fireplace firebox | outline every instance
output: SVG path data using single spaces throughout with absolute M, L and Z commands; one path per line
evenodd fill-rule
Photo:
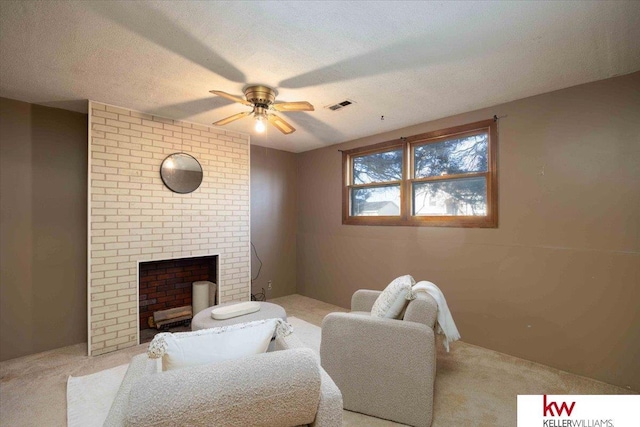
M 210 281 L 218 284 L 218 255 L 207 256 L 140 262 L 139 267 L 139 330 L 152 329 L 153 322 L 148 319 L 153 319 L 154 312 L 180 307 L 192 305 L 192 283 L 198 281 Z M 209 300 L 215 300 L 215 296 L 211 296 Z

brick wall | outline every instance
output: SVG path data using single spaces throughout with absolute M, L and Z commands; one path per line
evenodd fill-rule
M 89 305 L 89 354 L 96 355 L 135 345 L 138 341 L 138 291 L 137 264 L 144 261 L 219 254 L 219 302 L 250 300 L 249 199 L 249 139 L 247 135 L 163 118 L 94 102 L 89 102 L 89 266 L 88 283 Z M 203 182 L 195 192 L 187 194 L 174 193 L 163 185 L 159 172 L 161 163 L 169 155 L 176 152 L 185 152 L 197 158 L 203 167 Z
M 154 311 L 164 310 L 183 306 L 192 305 L 192 282 L 206 280 L 216 283 L 216 257 L 198 257 L 194 258 L 146 262 L 139 264 L 139 324 L 141 330 L 149 328 L 148 318 L 153 316 Z

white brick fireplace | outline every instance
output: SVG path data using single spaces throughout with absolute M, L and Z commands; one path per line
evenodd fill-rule
M 171 258 L 183 258 L 218 253 L 219 302 L 250 300 L 250 265 L 249 136 L 241 134 L 163 118 L 90 101 L 89 106 L 88 303 L 88 351 L 90 355 L 97 355 L 138 344 L 138 262 Z M 177 194 L 165 187 L 160 176 L 160 165 L 167 156 L 177 152 L 185 152 L 195 157 L 203 167 L 203 182 L 197 190 L 188 194 Z

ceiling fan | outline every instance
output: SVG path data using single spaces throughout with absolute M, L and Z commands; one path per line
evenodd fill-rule
M 313 106 L 307 101 L 274 103 L 276 96 L 276 91 L 269 87 L 261 85 L 253 85 L 244 89 L 244 93 L 246 100 L 238 96 L 232 95 L 222 91 L 212 90 L 210 92 L 216 95 L 221 96 L 238 103 L 252 107 L 252 111 L 249 111 L 236 114 L 213 123 L 213 125 L 222 126 L 242 118 L 252 115 L 255 117 L 255 130 L 258 132 L 264 132 L 266 120 L 283 133 L 288 134 L 293 133 L 296 129 L 280 117 L 270 111 L 288 112 L 303 111 L 315 111 Z

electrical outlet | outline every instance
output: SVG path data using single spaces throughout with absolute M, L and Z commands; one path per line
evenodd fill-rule
M 268 286 L 267 285 L 267 290 L 271 291 L 272 289 L 272 280 L 268 280 L 267 284 Z

